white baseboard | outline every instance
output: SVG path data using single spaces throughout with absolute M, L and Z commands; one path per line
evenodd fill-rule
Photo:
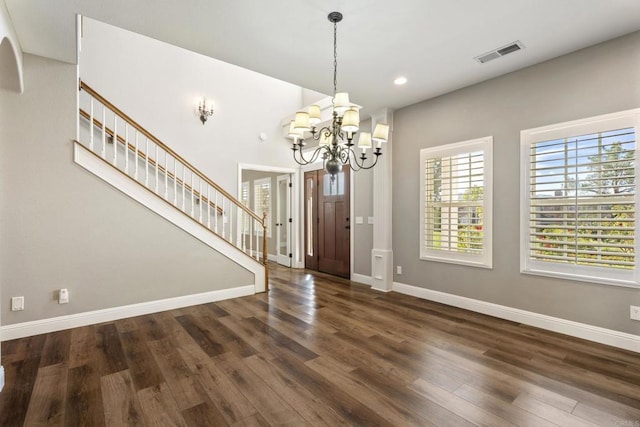
M 351 281 L 363 284 L 370 286 L 372 286 L 373 281 L 371 277 L 372 276 L 361 275 L 363 274 L 352 273 L 351 277 Z
M 4 368 L 1 364 L 0 367 L 0 392 L 2 391 L 5 383 L 5 375 Z
M 0 328 L 0 341 L 4 341 L 19 338 L 105 322 L 179 308 L 234 298 L 255 294 L 255 286 L 251 284 L 245 286 L 171 298 L 140 303 L 57 317 L 2 326 Z
M 590 325 L 496 304 L 414 286 L 395 282 L 392 289 L 397 292 L 440 303 L 528 325 L 616 347 L 640 353 L 640 336 Z

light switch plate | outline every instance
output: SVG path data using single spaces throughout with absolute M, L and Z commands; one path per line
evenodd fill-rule
M 11 300 L 11 310 L 14 311 L 19 311 L 24 310 L 24 298 L 23 296 L 19 296 L 17 297 L 12 297 Z
M 368 217 L 368 224 L 374 224 L 374 217 Z
M 362 216 L 356 216 L 356 224 L 363 224 L 364 222 L 364 221 Z

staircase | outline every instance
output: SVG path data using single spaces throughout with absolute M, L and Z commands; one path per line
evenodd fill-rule
M 84 82 L 80 82 L 79 114 L 80 118 L 79 140 L 74 141 L 74 161 L 155 212 L 250 271 L 254 273 L 256 293 L 268 290 L 267 246 L 266 219 L 260 217 L 223 189 Z

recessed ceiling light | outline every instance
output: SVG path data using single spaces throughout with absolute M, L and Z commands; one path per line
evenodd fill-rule
M 403 85 L 407 83 L 407 78 L 403 76 L 399 76 L 401 77 L 397 77 L 394 81 L 394 84 L 397 85 Z

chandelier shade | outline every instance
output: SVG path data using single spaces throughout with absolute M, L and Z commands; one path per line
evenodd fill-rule
M 389 125 L 381 123 L 376 124 L 373 134 L 366 132 L 362 132 L 358 134 L 357 146 L 362 152 L 358 155 L 354 150 L 354 138 L 360 129 L 360 120 L 359 107 L 350 102 L 348 92 L 337 92 L 337 23 L 341 21 L 343 17 L 340 12 L 333 12 L 328 15 L 328 19 L 334 25 L 334 53 L 332 113 L 330 121 L 326 126 L 319 127 L 322 122 L 320 105 L 311 105 L 307 111 L 296 112 L 295 119 L 290 122 L 288 136 L 293 140 L 292 147 L 294 160 L 301 165 L 306 165 L 312 163 L 321 158 L 324 164 L 324 168 L 334 180 L 336 174 L 342 170 L 343 165 L 347 165 L 355 171 L 363 169 L 369 169 L 375 166 L 382 151 L 381 144 L 388 141 L 389 133 Z M 318 142 L 318 147 L 307 152 L 302 152 L 308 138 Z M 372 149 L 371 157 L 367 156 L 368 148 Z M 377 147 L 373 148 L 372 141 L 377 142 Z

